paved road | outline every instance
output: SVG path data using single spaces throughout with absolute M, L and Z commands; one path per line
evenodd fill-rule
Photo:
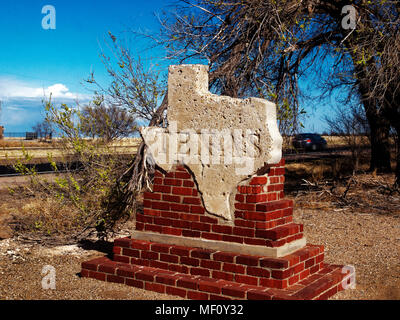
M 349 148 L 341 147 L 339 148 L 330 148 L 326 150 L 322 151 L 314 152 L 308 152 L 290 153 L 286 153 L 283 157 L 285 158 L 286 162 L 291 162 L 303 160 L 314 160 L 326 158 L 332 158 L 339 157 L 348 156 L 352 153 L 350 152 Z
M 14 176 L 0 176 L 0 191 L 5 190 L 9 188 L 13 188 L 27 184 L 30 180 L 30 178 L 26 176 L 22 176 L 16 175 Z M 49 181 L 53 181 L 56 176 L 52 173 L 46 173 L 41 175 L 42 178 L 46 178 L 48 182 Z

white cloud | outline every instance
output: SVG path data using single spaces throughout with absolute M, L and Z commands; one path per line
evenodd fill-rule
M 43 120 L 44 114 L 43 100 L 50 97 L 51 93 L 54 105 L 65 103 L 73 108 L 77 105 L 74 101 L 78 101 L 80 105 L 86 103 L 91 99 L 90 95 L 71 92 L 65 84 L 59 83 L 43 86 L 38 85 L 21 81 L 14 78 L 0 77 L 0 102 L 2 102 L 2 109 L 0 113 L 0 125 L 4 126 L 8 132 L 17 132 L 29 130 L 34 124 Z
M 28 84 L 14 79 L 4 78 L 0 78 L 0 99 L 5 100 L 24 99 L 28 100 L 35 99 L 42 99 L 46 97 L 48 98 L 51 94 L 52 98 L 66 100 L 86 100 L 90 99 L 89 95 L 71 92 L 67 86 L 63 84 L 59 83 L 51 85 L 47 87 L 40 87 Z
M 15 111 L 19 111 L 23 109 L 17 107 L 11 106 L 7 106 L 6 109 L 8 110 Z

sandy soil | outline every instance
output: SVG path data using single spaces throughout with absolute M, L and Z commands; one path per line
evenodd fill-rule
M 363 183 L 359 183 L 348 191 L 346 205 L 337 205 L 328 197 L 321 197 L 321 192 L 291 192 L 287 197 L 295 200 L 294 222 L 304 224 L 304 233 L 309 243 L 325 245 L 325 262 L 354 266 L 356 274 L 356 288 L 344 291 L 330 298 L 334 300 L 374 300 L 383 299 L 400 300 L 400 194 L 396 193 L 390 195 L 382 194 L 376 186 L 371 184 L 371 176 L 366 176 Z M 50 247 L 22 242 L 15 238 L 0 240 L 0 299 L 48 299 L 61 300 L 76 299 L 80 300 L 115 299 L 154 300 L 175 298 L 117 284 L 107 283 L 100 281 L 79 277 L 81 262 L 89 259 L 107 254 L 112 246 L 112 240 L 100 246 L 88 241 L 79 246 L 75 244 L 66 246 Z M 0 234 L 9 234 L 6 224 L 11 213 L 17 211 L 28 199 L 14 198 L 3 191 L 0 195 Z M 56 272 L 56 290 L 46 290 L 42 289 L 43 268 L 48 265 L 53 266 Z M 133 228 L 131 220 L 124 225 L 116 237 L 127 236 Z M 390 177 L 382 176 L 378 182 L 378 186 L 386 181 L 390 182 Z
M 0 244 L 0 299 L 35 300 L 99 300 L 146 300 L 171 299 L 171 297 L 162 295 L 139 289 L 129 287 L 118 284 L 108 283 L 79 277 L 80 267 L 81 262 L 104 254 L 95 250 L 86 250 L 74 245 L 59 247 L 50 249 L 38 246 L 22 245 L 14 240 L 2 240 Z M 42 281 L 47 273 L 42 273 L 44 266 L 51 266 L 55 268 L 55 289 L 42 289 Z
M 309 243 L 323 244 L 325 248 L 325 259 L 327 263 L 348 265 L 354 267 L 356 272 L 356 289 L 344 291 L 336 295 L 331 299 L 356 300 L 400 299 L 400 221 L 399 217 L 370 214 L 345 212 L 348 210 L 338 211 L 328 211 L 304 209 L 297 209 L 296 221 L 304 224 L 304 232 Z
M 309 243 L 326 245 L 326 263 L 350 265 L 354 266 L 356 271 L 356 289 L 348 290 L 335 295 L 332 299 L 354 300 L 363 299 L 400 299 L 400 223 L 399 216 L 349 213 L 345 210 L 337 211 L 326 211 L 297 208 L 295 212 L 295 218 L 297 222 L 304 223 L 305 233 Z M 80 247 L 76 245 L 49 248 L 38 245 L 20 243 L 16 238 L 0 241 L 0 299 L 77 299 L 81 300 L 104 299 L 130 299 L 139 300 L 172 299 L 173 297 L 158 294 L 118 284 L 105 283 L 101 281 L 78 277 L 81 262 L 91 258 L 105 255 L 107 248 L 98 248 L 91 246 Z M 53 266 L 56 271 L 56 290 L 44 290 L 41 283 L 43 278 L 42 270 L 45 265 Z M 126 230 L 118 236 L 128 235 L 130 231 Z

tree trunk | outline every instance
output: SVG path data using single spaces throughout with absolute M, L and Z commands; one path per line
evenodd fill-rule
M 374 98 L 370 96 L 370 88 L 367 75 L 367 70 L 366 66 L 356 64 L 355 69 L 359 77 L 358 90 L 360 94 L 370 129 L 371 156 L 370 161 L 370 171 L 375 171 L 379 173 L 392 172 L 390 160 L 390 143 L 389 139 L 390 123 L 388 119 L 384 115 L 377 107 L 377 102 Z
M 388 120 L 389 120 L 391 125 L 395 131 L 395 142 L 396 150 L 395 148 L 396 156 L 396 167 L 395 171 L 396 179 L 395 184 L 398 188 L 400 185 L 400 103 L 398 102 L 400 98 L 400 94 L 394 95 L 393 93 L 393 100 L 389 104 L 385 106 L 387 113 L 386 115 Z
M 400 127 L 396 127 L 398 128 L 395 128 L 396 132 L 396 139 L 395 137 L 396 143 L 396 165 L 395 174 L 396 178 L 395 183 L 396 186 L 400 187 Z
M 371 156 L 370 161 L 370 170 L 380 172 L 378 173 L 388 172 L 392 172 L 390 160 L 390 144 L 389 140 L 390 122 L 378 108 L 377 103 L 378 103 L 374 96 L 370 96 L 372 91 L 369 76 L 369 70 L 374 70 L 375 66 L 373 61 L 369 60 L 366 64 L 361 64 L 357 62 L 363 57 L 363 53 L 359 50 L 354 51 L 351 49 L 358 46 L 350 41 L 352 40 L 347 40 L 346 45 L 349 49 L 353 62 L 355 74 L 357 78 L 357 87 L 366 115 L 370 129 Z
M 370 170 L 380 173 L 388 172 L 392 172 L 390 160 L 390 147 L 389 134 L 390 126 L 387 120 L 384 119 L 375 115 L 372 115 L 367 112 L 367 116 L 370 128 L 371 155 L 370 162 Z

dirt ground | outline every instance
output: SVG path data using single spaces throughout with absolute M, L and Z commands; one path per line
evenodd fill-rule
M 354 266 L 356 273 L 356 288 L 343 291 L 330 299 L 335 300 L 400 300 L 400 194 L 385 195 L 377 192 L 377 188 L 364 189 L 356 185 L 348 193 L 345 202 L 338 205 L 332 203 L 332 197 L 326 197 L 321 190 L 314 192 L 297 191 L 288 193 L 288 197 L 295 200 L 295 222 L 304 224 L 304 233 L 309 243 L 325 245 L 325 262 Z M 31 300 L 43 299 L 66 300 L 72 299 L 83 300 L 147 300 L 174 299 L 174 297 L 158 294 L 126 286 L 79 277 L 81 262 L 99 256 L 103 256 L 110 250 L 112 243 L 106 243 L 100 246 L 88 241 L 79 245 L 75 244 L 55 247 L 51 247 L 23 242 L 15 238 L 0 240 L 0 300 L 14 299 Z M 0 196 L 0 227 L 3 220 L 3 232 L 6 233 L 4 225 L 6 215 L 10 213 L 10 208 L 17 210 L 21 202 L 13 201 L 13 197 L 3 192 Z M 56 277 L 56 289 L 42 289 L 43 269 L 47 265 L 55 267 Z M 132 228 L 131 220 L 120 231 L 116 237 L 127 236 Z M 391 178 L 383 176 L 380 180 L 385 181 Z

